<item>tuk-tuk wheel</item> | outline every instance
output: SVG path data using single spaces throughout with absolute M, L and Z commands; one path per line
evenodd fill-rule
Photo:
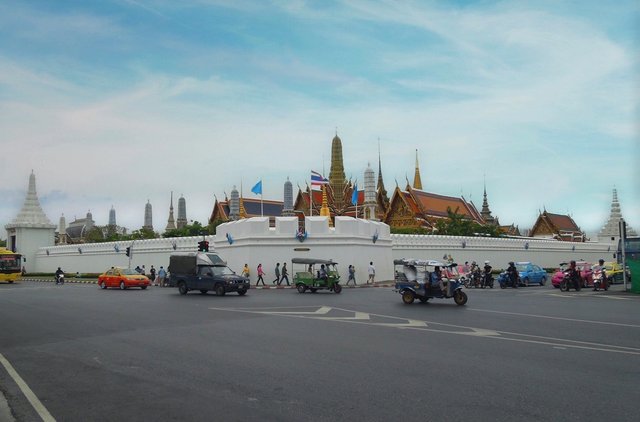
M 306 286 L 303 284 L 298 284 L 297 289 L 298 293 L 302 293 L 301 294 L 305 292 L 306 290 Z
M 421 303 L 427 303 L 429 299 L 428 297 L 420 297 L 419 299 Z
M 402 293 L 402 300 L 404 304 L 411 304 L 413 303 L 415 299 L 415 295 L 412 291 L 408 290 L 407 290 Z
M 337 294 L 341 293 L 342 289 L 342 286 L 338 284 L 334 284 L 334 285 L 333 289 L 336 294 Z
M 313 293 L 316 293 L 318 289 L 316 288 L 311 287 L 309 290 Z
M 454 294 L 454 300 L 456 304 L 461 306 L 462 305 L 466 304 L 468 298 L 466 294 L 466 293 L 461 290 L 457 290 Z

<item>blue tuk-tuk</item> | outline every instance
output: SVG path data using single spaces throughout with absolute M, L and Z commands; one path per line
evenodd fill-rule
M 465 305 L 468 299 L 466 294 L 463 290 L 463 283 L 455 278 L 457 264 L 453 263 L 445 263 L 434 260 L 404 259 L 394 260 L 395 283 L 395 291 L 401 294 L 402 300 L 405 304 L 412 304 L 416 298 L 424 303 L 433 298 L 453 298 L 457 305 Z M 440 269 L 440 277 L 432 276 L 436 271 L 436 269 Z

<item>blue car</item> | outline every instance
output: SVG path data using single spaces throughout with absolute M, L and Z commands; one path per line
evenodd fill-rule
M 532 284 L 538 284 L 544 286 L 547 279 L 547 275 L 546 271 L 539 266 L 531 263 L 532 262 L 516 262 L 515 265 L 519 273 L 521 285 L 528 286 Z

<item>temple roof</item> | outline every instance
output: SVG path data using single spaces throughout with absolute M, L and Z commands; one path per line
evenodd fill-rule
M 6 229 L 21 227 L 48 228 L 56 229 L 56 225 L 51 222 L 46 215 L 40 205 L 36 190 L 35 174 L 34 176 L 33 170 L 29 177 L 28 191 L 22 208 L 14 220 L 5 226 Z
M 274 216 L 278 217 L 282 215 L 284 205 L 282 201 L 263 200 L 262 203 L 264 216 Z M 242 198 L 242 202 L 246 213 L 246 218 L 261 216 L 261 203 L 260 199 Z M 223 219 L 229 219 L 229 201 L 216 201 L 216 205 L 214 207 L 214 211 L 212 214 L 211 219 L 215 218 L 214 214 L 217 206 L 219 213 L 223 214 Z

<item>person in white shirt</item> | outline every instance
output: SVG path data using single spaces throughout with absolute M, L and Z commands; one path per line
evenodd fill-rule
M 368 277 L 367 284 L 369 284 L 371 282 L 373 284 L 375 280 L 375 268 L 373 264 L 373 262 L 370 262 L 368 269 Z

